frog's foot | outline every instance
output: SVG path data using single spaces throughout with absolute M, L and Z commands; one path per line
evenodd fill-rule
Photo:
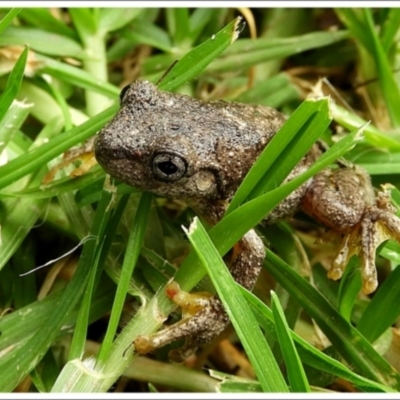
M 136 352 L 143 355 L 178 339 L 185 338 L 187 343 L 181 348 L 170 352 L 169 357 L 175 361 L 182 361 L 195 351 L 201 345 L 210 342 L 224 330 L 229 323 L 229 319 L 219 298 L 208 293 L 187 293 L 181 290 L 177 283 L 173 282 L 168 285 L 166 290 L 168 297 L 182 308 L 182 320 L 154 334 L 146 336 L 138 336 L 134 342 Z M 253 288 L 260 271 L 263 260 L 265 256 L 264 244 L 252 229 L 234 246 L 230 262 L 230 271 L 235 281 L 250 290 Z
M 148 336 L 142 335 L 137 337 L 134 342 L 135 349 L 138 354 L 145 354 L 181 338 L 186 338 L 186 342 L 184 346 L 169 353 L 169 357 L 174 361 L 179 362 L 185 359 L 195 352 L 199 345 L 209 342 L 222 331 L 228 325 L 229 320 L 219 299 L 208 293 L 188 293 L 181 290 L 176 282 L 172 282 L 166 287 L 167 295 L 178 305 L 182 308 L 182 319 L 178 322 L 161 330 L 158 332 Z
M 375 255 L 377 247 L 383 242 L 388 239 L 394 239 L 400 243 L 400 219 L 394 213 L 394 209 L 391 204 L 387 192 L 379 192 L 375 205 L 367 207 L 361 221 L 352 228 L 351 232 L 344 237 L 339 251 L 328 274 L 329 277 L 336 280 L 341 277 L 344 269 L 353 254 L 359 254 L 361 262 L 362 282 L 363 291 L 366 295 L 376 290 L 378 284 L 377 275 L 375 264 Z

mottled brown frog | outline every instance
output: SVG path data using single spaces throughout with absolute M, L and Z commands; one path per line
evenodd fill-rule
M 95 141 L 95 156 L 100 165 L 112 176 L 128 184 L 161 196 L 183 200 L 200 215 L 213 225 L 220 220 L 232 196 L 260 153 L 287 119 L 277 110 L 262 106 L 220 101 L 205 102 L 183 95 L 164 92 L 149 82 L 139 80 L 121 90 L 121 109 L 108 125 L 99 132 Z M 329 272 L 331 278 L 339 280 L 348 261 L 354 253 L 360 256 L 364 293 L 372 293 L 376 288 L 375 250 L 381 242 L 392 237 L 400 242 L 400 219 L 396 217 L 387 194 L 381 191 L 376 197 L 368 174 L 360 167 L 338 164 L 337 168 L 324 170 L 297 189 L 266 217 L 266 223 L 272 223 L 291 216 L 300 209 L 327 227 L 342 234 L 343 242 Z M 145 353 L 180 338 L 187 338 L 185 346 L 173 354 L 175 360 L 186 358 L 198 345 L 210 341 L 230 323 L 218 296 L 192 295 L 182 292 L 174 282 L 168 288 L 168 295 L 187 312 L 180 322 L 149 336 L 140 336 L 134 341 L 136 352 Z M 252 289 L 259 274 L 265 254 L 264 244 L 252 229 L 235 246 L 230 264 L 230 270 L 235 280 L 248 289 Z M 285 180 L 291 180 L 309 167 L 321 153 L 319 145 L 314 145 Z

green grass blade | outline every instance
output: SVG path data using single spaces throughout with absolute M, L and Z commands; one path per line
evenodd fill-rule
M 373 56 L 375 61 L 381 88 L 382 92 L 393 126 L 398 128 L 400 125 L 400 117 L 398 111 L 398 104 L 400 104 L 400 90 L 392 72 L 392 67 L 389 62 L 388 58 L 376 31 L 373 20 L 371 10 L 365 8 L 363 11 L 373 46 L 371 55 Z
M 120 29 L 134 20 L 144 11 L 144 9 L 138 8 L 105 8 L 100 10 L 99 23 L 99 30 L 103 32 L 110 32 L 115 30 Z
M 14 66 L 12 71 L 9 76 L 5 89 L 0 98 L 0 119 L 1 121 L 14 100 L 18 93 L 23 77 L 29 50 L 26 46 Z
M 38 28 L 49 32 L 53 32 L 63 36 L 66 36 L 73 40 L 79 39 L 73 29 L 68 26 L 62 21 L 53 16 L 49 8 L 34 8 L 23 8 L 19 16 L 22 19 L 32 25 Z
M 0 195 L 6 197 L 23 197 L 41 199 L 49 198 L 81 189 L 85 189 L 90 185 L 94 183 L 98 183 L 98 193 L 95 194 L 98 201 L 100 197 L 102 189 L 102 184 L 105 175 L 104 170 L 102 170 L 100 166 L 94 166 L 86 174 L 76 177 L 66 177 L 55 180 L 48 184 L 44 185 L 39 181 L 40 185 L 19 191 L 12 190 L 0 192 Z
M 165 30 L 161 29 L 157 25 L 144 21 L 138 20 L 134 25 L 128 29 L 124 29 L 122 32 L 122 36 L 127 39 L 133 42 L 141 45 L 146 44 L 153 47 L 166 52 L 173 52 L 172 44 L 170 38 Z
M 100 9 L 92 9 L 82 7 L 84 8 L 70 8 L 70 15 L 73 23 L 82 41 L 84 42 L 86 38 L 96 34 L 98 27 L 99 20 L 100 14 Z
M 0 36 L 3 32 L 16 16 L 20 13 L 22 9 L 20 8 L 12 8 L 2 19 L 0 22 Z
M 277 296 L 275 292 L 271 292 L 271 306 L 275 322 L 278 339 L 285 363 L 291 392 L 311 392 L 310 387 L 306 376 L 300 359 L 291 336 L 290 330 L 286 320 L 284 312 Z
M 359 322 L 357 328 L 370 342 L 374 342 L 381 335 L 397 320 L 400 314 L 400 302 L 398 301 L 400 294 L 400 268 L 396 267 L 391 273 L 383 282 L 363 313 Z M 379 315 L 379 319 L 375 317 Z
M 392 151 L 391 155 L 395 156 L 396 152 L 400 152 L 400 142 L 396 138 L 392 137 L 385 133 L 379 130 L 372 124 L 368 124 L 364 130 L 365 140 L 371 145 L 380 148 L 386 148 Z M 345 109 L 332 102 L 331 105 L 331 111 L 333 118 L 337 123 L 346 128 L 350 130 L 356 129 L 358 127 L 367 123 L 366 121 L 354 113 L 352 113 Z
M 204 28 L 209 22 L 214 14 L 214 10 L 210 8 L 197 8 L 191 13 L 189 22 L 190 26 L 190 32 L 189 36 L 193 44 L 199 36 Z
M 120 280 L 118 284 L 117 291 L 113 305 L 107 331 L 98 356 L 98 361 L 100 364 L 105 362 L 111 350 L 111 345 L 117 330 L 129 285 L 130 280 L 139 255 L 143 240 L 152 201 L 152 195 L 149 193 L 142 193 L 133 223 L 131 232 L 128 241 L 121 273 Z
M 188 237 L 210 277 L 237 333 L 255 370 L 260 383 L 265 392 L 287 392 L 288 388 L 270 349 L 257 323 L 246 302 L 241 295 L 239 290 L 234 280 L 199 220 L 196 217 L 187 232 Z
M 234 99 L 237 102 L 257 104 L 263 105 L 277 109 L 291 101 L 300 99 L 300 94 L 297 87 L 291 82 L 289 75 L 283 72 L 261 82 L 258 82 L 256 86 L 246 91 Z
M 270 273 L 301 305 L 310 317 L 314 319 L 336 349 L 346 361 L 366 377 L 398 390 L 400 387 L 400 377 L 384 358 L 377 353 L 371 345 L 349 322 L 345 320 L 327 300 L 314 288 L 304 279 L 298 275 L 285 263 L 269 250 L 267 249 L 267 254 L 265 266 Z M 364 355 L 369 354 L 367 359 Z
M 13 137 L 18 131 L 21 126 L 27 117 L 30 111 L 31 106 L 25 103 L 14 101 L 10 106 L 3 117 L 0 122 L 0 155 Z
M 188 8 L 182 8 L 168 8 L 165 10 L 166 14 L 167 24 L 170 35 L 173 39 L 174 45 L 178 47 L 186 40 L 189 32 L 189 12 Z
M 240 32 L 241 26 L 241 18 L 238 17 L 211 38 L 207 40 L 189 52 L 172 68 L 159 85 L 160 89 L 167 91 L 172 91 L 195 77 L 212 61 L 219 55 L 230 45 L 236 40 Z
M 84 353 L 86 341 L 90 310 L 90 304 L 96 289 L 96 285 L 101 269 L 98 268 L 102 266 L 102 264 L 99 259 L 99 255 L 101 252 L 102 247 L 100 243 L 96 252 L 93 256 L 90 273 L 88 280 L 88 284 L 86 285 L 78 315 L 69 353 L 69 360 L 80 357 Z M 98 238 L 103 237 L 105 234 L 109 218 L 112 211 L 113 195 L 110 191 L 103 191 L 102 196 L 97 206 L 98 213 L 102 212 L 103 217 L 98 228 Z
M 77 144 L 86 140 L 104 126 L 105 123 L 114 115 L 118 108 L 118 105 L 114 105 L 99 114 L 83 124 L 67 132 L 62 134 L 39 147 L 32 150 L 0 167 L 0 189 L 5 187 L 48 162 Z
M 38 67 L 38 72 L 44 74 L 48 74 L 53 77 L 77 86 L 83 89 L 90 90 L 100 94 L 102 94 L 111 98 L 117 100 L 120 92 L 119 88 L 107 82 L 100 81 L 87 71 L 81 69 L 63 62 L 41 55 L 37 55 L 37 57 L 41 62 Z
M 381 30 L 380 35 L 382 46 L 386 54 L 388 55 L 390 50 L 391 50 L 392 46 L 397 44 L 397 41 L 395 40 L 400 24 L 400 8 L 393 8 L 389 10 L 388 16 L 382 27 L 382 32 Z
M 355 38 L 371 53 L 373 52 L 373 44 L 370 36 L 365 33 L 368 29 L 365 22 L 360 14 L 362 13 L 362 9 L 343 8 L 345 9 L 335 9 L 335 12 L 343 22 L 346 26 L 352 33 Z
M 342 316 L 351 323 L 351 315 L 354 305 L 362 287 L 362 283 L 360 270 L 359 265 L 359 260 L 356 258 L 352 258 L 347 266 L 340 283 L 339 292 L 339 311 Z
M 53 341 L 57 336 L 66 318 L 72 311 L 80 299 L 87 284 L 92 263 L 92 259 L 97 244 L 97 240 L 87 240 L 84 245 L 81 256 L 76 270 L 70 282 L 63 292 L 57 305 L 48 315 L 44 324 L 40 326 L 36 334 L 27 342 L 22 346 L 4 355 L 0 360 L 0 371 L 2 378 L 0 385 L 0 391 L 4 392 L 8 392 L 14 389 L 23 378 L 30 372 L 46 353 Z M 90 234 L 92 236 L 97 237 L 101 227 L 103 208 L 98 208 L 95 216 Z
M 0 253 L 0 271 L 4 267 L 15 252 L 19 248 L 30 231 L 40 216 L 44 214 L 48 203 L 46 200 L 36 199 L 13 199 L 10 202 L 2 201 L 2 209 L 8 212 L 1 220 L 1 240 L 2 238 Z M 30 184 L 35 186 L 40 182 L 43 177 L 43 173 L 36 173 L 31 179 Z M 26 210 L 30 210 L 30 212 L 26 212 Z
M 45 211 L 48 206 L 48 202 L 44 200 L 24 198 L 15 198 L 11 199 L 3 199 L 1 203 L 4 213 L 1 217 L 1 223 L 2 227 L 1 234 L 1 247 L 0 270 L 4 267 L 26 237 L 41 214 Z M 32 187 L 37 187 L 43 178 L 45 172 L 44 168 L 30 171 L 30 175 L 21 180 L 13 185 L 13 190 L 19 190 Z M 30 147 L 32 149 L 51 138 L 57 131 L 50 123 L 40 133 Z M 30 209 L 30 213 L 25 211 Z M 19 149 L 20 152 L 24 150 Z
M 176 392 L 180 391 L 191 392 L 217 392 L 220 385 L 220 380 L 206 374 L 201 371 L 188 368 L 181 365 L 161 362 L 145 357 L 135 357 L 132 361 L 124 373 L 124 377 L 128 377 L 132 379 L 155 384 L 166 386 L 173 389 Z M 189 393 L 187 396 L 190 397 Z
M 348 38 L 350 33 L 347 31 L 338 31 L 336 32 L 314 32 L 310 34 L 300 35 L 294 38 L 278 38 L 274 39 L 268 38 L 260 38 L 255 41 L 248 39 L 242 39 L 238 41 L 221 57 L 213 62 L 208 69 L 211 72 L 220 72 L 235 71 L 238 67 L 245 68 L 264 62 L 276 59 L 282 59 L 304 51 L 329 45 Z
M 0 45 L 3 46 L 18 45 L 23 46 L 28 44 L 30 48 L 40 53 L 54 56 L 67 57 L 67 56 L 74 57 L 78 59 L 82 59 L 86 56 L 81 46 L 74 40 L 68 37 L 52 32 L 47 32 L 37 28 L 18 26 L 20 27 L 8 26 L 0 37 Z
M 313 346 L 296 333 L 290 330 L 291 336 L 296 344 L 296 347 L 302 362 L 318 370 L 347 380 L 367 392 L 395 392 L 391 388 L 368 379 L 355 373 L 342 363 L 319 350 Z M 260 300 L 252 293 L 243 288 L 238 285 L 241 291 L 246 298 L 261 327 L 272 335 L 278 340 L 277 331 L 273 328 L 274 318 L 271 310 Z
M 33 337 L 43 324 L 45 324 L 49 315 L 57 306 L 62 295 L 62 291 L 52 294 L 39 301 L 39 300 L 34 301 L 13 313 L 7 314 L 0 321 L 0 327 L 2 334 L 0 337 L 0 350 L 3 355 L 9 350 L 19 347 Z M 115 288 L 109 280 L 103 279 L 94 299 L 92 305 L 90 320 L 92 322 L 98 319 L 109 310 L 109 305 L 115 294 Z M 75 324 L 78 310 L 74 309 L 72 313 L 68 315 L 64 325 L 57 336 L 59 338 L 70 334 L 70 327 Z
M 270 190 L 279 185 L 301 159 L 322 133 L 328 126 L 330 122 L 328 110 L 328 99 L 324 98 L 319 100 L 305 100 L 296 110 L 289 119 L 271 140 L 253 165 L 236 192 L 226 212 L 227 215 L 235 209 L 248 198 L 253 198 Z M 274 179 L 270 180 L 271 172 L 273 173 Z

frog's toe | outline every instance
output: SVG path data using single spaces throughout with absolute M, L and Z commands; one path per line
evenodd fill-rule
M 330 279 L 337 280 L 341 278 L 346 267 L 351 257 L 355 254 L 359 254 L 359 249 L 360 225 L 356 224 L 349 233 L 344 236 L 341 243 L 337 254 L 333 261 L 330 269 L 328 272 L 328 276 Z
M 378 283 L 378 282 L 376 274 L 376 270 L 374 271 L 375 273 L 371 276 L 365 276 L 365 274 L 363 274 L 362 279 L 362 290 L 365 295 L 372 293 L 377 289 Z

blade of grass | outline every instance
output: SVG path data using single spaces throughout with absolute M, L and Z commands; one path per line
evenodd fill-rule
M 178 365 L 156 361 L 146 357 L 135 357 L 132 361 L 124 373 L 124 376 L 132 379 L 155 384 L 159 384 L 182 391 L 193 392 L 217 392 L 220 384 L 220 380 L 212 378 L 202 372 L 198 371 Z
M 77 320 L 69 352 L 69 360 L 80 357 L 84 352 L 86 341 L 88 327 L 91 302 L 95 291 L 96 290 L 99 277 L 102 270 L 103 263 L 98 259 L 101 253 L 103 241 L 99 241 L 99 245 L 95 254 L 93 254 L 93 259 L 87 285 L 86 285 L 81 305 L 78 313 Z M 113 210 L 113 194 L 109 191 L 104 191 L 98 206 L 103 208 L 103 217 L 98 232 L 99 237 L 102 237 L 106 234 L 108 221 Z M 105 208 L 104 205 L 108 205 Z
M 400 377 L 384 358 L 377 353 L 371 345 L 352 325 L 348 323 L 324 297 L 303 278 L 296 274 L 291 268 L 268 249 L 266 249 L 266 261 L 264 264 L 269 272 L 301 305 L 310 317 L 314 319 L 336 349 L 347 362 L 368 378 L 398 390 L 400 387 Z M 368 357 L 364 356 L 368 353 Z
M 105 362 L 109 355 L 112 342 L 116 333 L 120 319 L 122 310 L 128 290 L 130 280 L 139 255 L 143 240 L 152 201 L 152 194 L 143 192 L 141 196 L 134 220 L 132 229 L 129 237 L 121 272 L 120 280 L 117 289 L 106 334 L 99 352 L 98 361 L 101 364 Z
M 85 189 L 90 185 L 95 182 L 98 184 L 98 200 L 100 196 L 105 174 L 101 167 L 96 165 L 83 175 L 76 177 L 67 176 L 56 180 L 48 184 L 44 185 L 39 181 L 40 185 L 19 191 L 4 191 L 0 192 L 0 195 L 6 197 L 13 197 L 44 198 L 49 198 L 57 196 L 63 193 L 66 193 L 78 190 L 83 188 Z
M 27 117 L 29 113 L 31 105 L 16 101 L 14 101 L 10 106 L 3 117 L 0 122 L 0 155 L 9 142 L 17 132 Z
M 262 82 L 257 82 L 256 86 L 246 91 L 234 99 L 237 102 L 258 104 L 268 106 L 276 109 L 287 103 L 288 101 L 298 99 L 301 97 L 297 87 L 290 81 L 289 75 L 283 72 L 276 75 Z
M 351 9 L 344 8 L 342 9 L 335 9 L 335 12 L 344 23 L 346 26 L 352 33 L 370 53 L 373 53 L 373 44 L 370 36 L 366 34 L 368 28 L 363 20 L 361 16 L 361 9 Z
M 295 332 L 291 330 L 290 332 L 291 336 L 295 342 L 297 350 L 303 363 L 313 367 L 318 370 L 347 380 L 367 392 L 395 392 L 391 388 L 359 375 L 352 371 L 340 362 L 314 347 Z M 278 340 L 277 333 L 273 326 L 274 318 L 271 310 L 259 299 L 255 295 L 239 285 L 238 285 L 242 293 L 246 298 L 261 327 L 272 335 Z
M 339 312 L 347 321 L 351 322 L 351 313 L 354 306 L 356 300 L 360 292 L 362 285 L 359 260 L 356 258 L 352 258 L 347 266 L 340 283 L 339 292 L 338 294 L 339 298 Z
M 310 392 L 311 390 L 300 359 L 291 336 L 290 330 L 286 320 L 284 312 L 280 304 L 279 299 L 275 292 L 271 292 L 271 306 L 276 328 L 277 335 L 285 363 L 289 381 L 291 392 Z
M 168 8 L 165 10 L 168 29 L 170 35 L 173 39 L 174 44 L 176 47 L 180 47 L 184 41 L 185 42 L 189 32 L 189 12 L 188 8 L 180 7 L 182 8 Z
M 5 266 L 10 258 L 21 245 L 24 239 L 31 230 L 39 217 L 45 210 L 48 203 L 46 200 L 23 198 L 2 199 L 2 208 L 7 211 L 1 221 L 2 228 L 1 231 L 1 247 L 0 270 Z M 31 175 L 18 182 L 13 185 L 13 190 L 19 190 L 38 186 L 46 172 L 44 168 L 29 171 Z M 54 124 L 49 124 L 43 128 L 29 148 L 33 150 L 58 132 Z M 25 211 L 30 209 L 30 213 Z M 23 152 L 23 149 L 18 150 Z
M 29 48 L 25 47 L 14 66 L 8 78 L 6 86 L 0 98 L 0 119 L 1 121 L 14 100 L 18 93 L 23 77 L 27 59 Z
M 82 253 L 76 270 L 71 280 L 63 292 L 57 305 L 49 314 L 46 321 L 32 338 L 22 346 L 4 355 L 0 360 L 0 372 L 2 376 L 0 383 L 0 391 L 9 392 L 13 390 L 37 364 L 43 357 L 52 343 L 56 338 L 65 320 L 72 311 L 80 299 L 87 284 L 89 277 L 93 259 L 92 258 L 98 244 L 98 240 L 87 240 L 83 246 Z M 97 238 L 102 227 L 102 220 L 103 214 L 108 204 L 101 200 L 98 206 L 91 230 L 90 235 Z
M 19 16 L 22 19 L 32 25 L 38 28 L 49 32 L 53 32 L 69 38 L 73 40 L 77 40 L 78 38 L 75 31 L 68 26 L 63 22 L 58 19 L 52 15 L 49 8 L 34 8 L 30 7 L 28 8 L 23 8 Z
M 278 38 L 274 39 L 268 38 L 260 38 L 254 41 L 250 39 L 242 39 L 238 41 L 221 57 L 213 62 L 207 70 L 211 72 L 224 72 L 237 70 L 238 66 L 245 68 L 267 61 L 284 58 L 308 50 L 332 44 L 345 39 L 349 37 L 349 31 L 339 31 L 335 32 L 315 32 L 290 38 Z
M 373 146 L 380 148 L 388 148 L 388 149 L 396 152 L 400 151 L 400 142 L 395 138 L 391 137 L 383 132 L 379 131 L 374 125 L 368 124 L 364 130 L 365 140 Z M 366 124 L 366 121 L 359 117 L 354 112 L 350 112 L 343 108 L 332 102 L 331 105 L 331 112 L 334 120 L 342 126 L 350 130 L 355 129 L 360 126 Z
M 99 21 L 99 30 L 105 32 L 110 32 L 115 30 L 120 29 L 134 20 L 144 11 L 144 9 L 138 8 L 104 8 L 100 10 Z
M 194 43 L 201 33 L 204 28 L 210 21 L 214 14 L 214 10 L 210 8 L 197 8 L 191 13 L 189 22 L 190 26 L 190 33 L 189 35 L 192 43 Z
M 393 8 L 389 10 L 388 16 L 382 27 L 380 34 L 381 42 L 383 48 L 386 54 L 388 55 L 393 45 L 394 45 L 398 42 L 395 40 L 400 24 L 400 9 L 396 8 Z
M 113 99 L 117 100 L 120 92 L 119 88 L 107 82 L 97 80 L 93 75 L 86 71 L 76 67 L 54 59 L 41 55 L 37 55 L 37 58 L 40 62 L 37 72 L 43 74 L 48 74 L 58 79 L 72 84 L 84 89 L 93 91 L 97 93 L 105 95 Z
M 319 100 L 311 99 L 305 101 L 301 104 L 278 132 L 274 136 L 253 165 L 236 192 L 226 211 L 226 216 L 235 209 L 247 198 L 253 198 L 268 191 L 279 185 L 284 179 L 293 169 L 328 126 L 330 122 L 328 107 L 328 99 L 324 98 Z M 271 170 L 275 179 L 271 180 Z
M 128 39 L 133 42 L 141 45 L 146 44 L 162 51 L 170 53 L 174 53 L 171 41 L 166 31 L 154 24 L 150 23 L 146 20 L 138 20 L 133 26 L 123 30 L 121 33 L 124 38 Z
M 192 223 L 188 231 L 184 229 L 197 254 L 211 279 L 237 333 L 255 370 L 257 376 L 264 392 L 287 392 L 288 388 L 270 349 L 262 334 L 260 329 L 246 302 L 241 295 L 239 290 L 234 280 L 214 245 L 206 232 L 204 228 L 196 217 Z
M 368 340 L 372 343 L 390 327 L 398 318 L 400 314 L 400 304 L 398 300 L 400 295 L 400 268 L 396 267 L 391 273 L 383 282 L 363 313 L 359 322 L 356 327 L 364 336 Z M 375 317 L 379 315 L 379 319 Z
M 186 54 L 169 72 L 159 85 L 160 89 L 167 91 L 172 91 L 195 77 L 212 61 L 237 39 L 241 29 L 241 18 L 238 17 L 211 38 L 207 40 Z
M 3 32 L 12 21 L 20 12 L 23 9 L 19 8 L 12 8 L 2 19 L 0 22 L 0 36 Z
M 43 358 L 42 360 L 31 373 L 30 376 L 32 379 L 32 381 L 39 392 L 46 393 L 50 391 L 53 384 L 56 379 L 59 372 L 59 368 L 53 354 L 50 349 Z
M 34 28 L 21 26 L 8 26 L 0 36 L 0 45 L 3 46 L 17 45 L 24 46 L 28 44 L 30 48 L 40 53 L 54 56 L 67 57 L 67 56 L 74 57 L 78 59 L 85 59 L 85 54 L 81 46 L 76 41 L 65 36 L 54 33 L 44 31 L 38 28 Z
M 114 115 L 118 108 L 118 105 L 113 105 L 88 121 L 77 127 L 67 132 L 60 135 L 39 147 L 32 150 L 0 167 L 0 189 L 1 189 L 24 176 L 39 167 L 66 151 L 75 145 L 86 140 L 104 126 L 105 123 Z
M 390 64 L 385 51 L 379 38 L 375 28 L 371 10 L 369 9 L 364 9 L 363 12 L 371 42 L 373 46 L 371 54 L 374 58 L 376 64 L 380 85 L 391 120 L 394 127 L 400 127 L 400 117 L 398 111 L 398 104 L 400 104 L 400 91 L 396 81 L 392 72 L 392 68 Z
M 2 333 L 0 337 L 0 350 L 3 356 L 10 351 L 15 351 L 15 349 L 24 345 L 32 338 L 45 323 L 48 323 L 48 316 L 58 306 L 63 291 L 51 294 L 40 301 L 37 300 L 12 313 L 3 316 L 0 321 L 0 329 Z M 109 311 L 109 305 L 112 301 L 115 294 L 115 285 L 108 279 L 105 276 L 102 280 L 91 306 L 90 322 L 96 321 Z M 76 307 L 66 318 L 62 327 L 57 336 L 57 340 L 70 334 L 73 327 L 76 322 L 78 311 Z M 17 278 L 22 280 L 22 277 Z
M 71 8 L 69 11 L 72 21 L 78 32 L 81 41 L 83 45 L 83 50 L 86 56 L 83 60 L 83 69 L 94 77 L 100 82 L 108 82 L 108 69 L 106 55 L 106 32 L 101 29 L 99 25 L 100 23 L 101 9 L 77 8 Z M 110 104 L 109 98 L 98 93 L 88 90 L 84 92 L 86 111 L 89 116 L 93 116 L 107 108 Z

